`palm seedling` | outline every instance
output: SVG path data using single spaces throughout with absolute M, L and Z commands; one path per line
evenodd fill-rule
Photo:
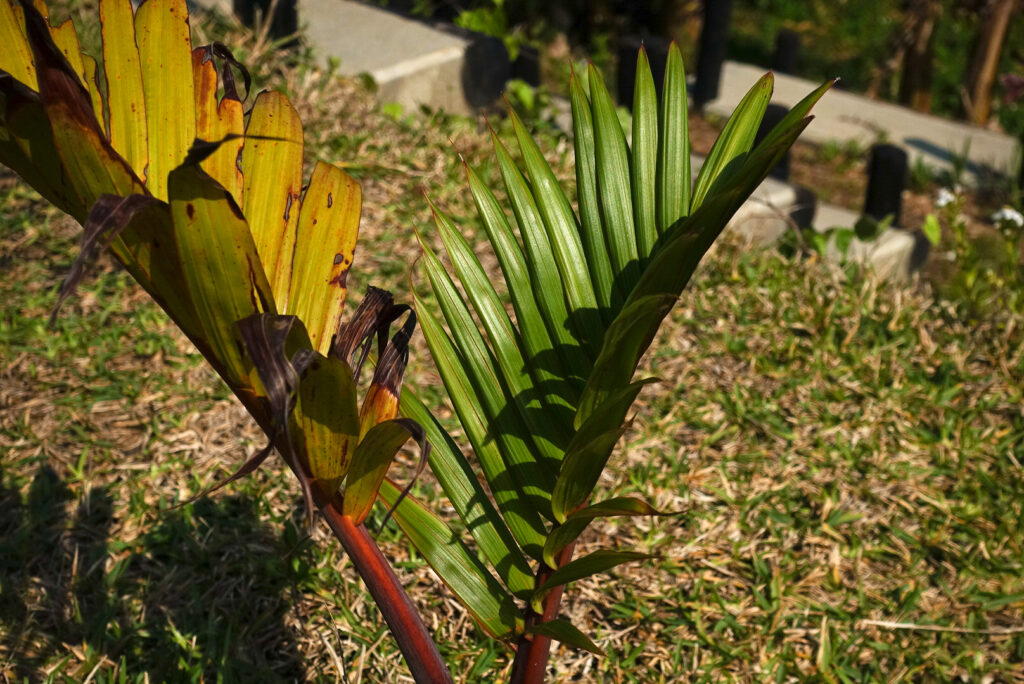
M 596 652 L 600 649 L 577 627 L 557 617 L 565 584 L 647 556 L 633 549 L 603 549 L 573 560 L 574 542 L 596 517 L 658 514 L 650 503 L 628 496 L 593 502 L 594 488 L 616 444 L 627 428 L 629 409 L 649 379 L 633 379 L 638 364 L 695 268 L 732 216 L 809 123 L 808 111 L 832 84 L 826 83 L 803 100 L 755 149 L 754 137 L 772 93 L 773 75 L 765 75 L 741 101 L 691 185 L 685 77 L 680 52 L 674 45 L 669 54 L 660 104 L 645 51 L 639 52 L 630 144 L 599 74 L 591 65 L 585 82 L 574 74 L 571 83 L 577 205 L 576 209 L 514 111 L 510 113 L 522 168 L 495 134 L 492 142 L 511 212 L 507 212 L 471 167 L 465 169 L 480 221 L 500 266 L 500 279 L 487 274 L 467 240 L 446 216 L 434 209 L 434 223 L 450 262 L 448 269 L 422 238 L 423 267 L 433 298 L 414 295 L 422 330 L 460 422 L 486 480 L 486 490 L 455 442 L 409 392 L 402 396 L 402 411 L 425 425 L 432 445 L 431 467 L 476 544 L 475 551 L 415 498 L 398 504 L 394 518 L 486 632 L 516 644 L 512 682 L 540 682 L 544 675 L 552 638 Z M 399 491 L 389 484 L 381 493 L 393 502 Z
M 268 435 L 269 445 L 246 462 L 230 479 L 252 472 L 276 448 L 300 481 L 308 507 L 318 506 L 378 601 L 416 677 L 436 681 L 450 676 L 393 572 L 363 526 L 391 461 L 410 435 L 423 435 L 417 424 L 397 416 L 397 405 L 415 317 L 382 290 L 371 289 L 348 323 L 340 323 L 360 218 L 360 186 L 336 166 L 318 162 L 306 189 L 302 183 L 302 126 L 286 97 L 267 91 L 257 96 L 246 121 L 233 70 L 240 67 L 221 44 L 192 48 L 185 0 L 150 0 L 134 11 L 129 0 L 101 0 L 104 89 L 93 58 L 81 52 L 73 24 L 49 25 L 44 4 L 0 2 L 0 161 L 20 175 L 45 198 L 83 224 L 82 250 L 61 290 L 61 300 L 73 290 L 89 259 L 106 246 L 194 343 Z M 378 361 L 364 402 L 358 406 L 356 384 L 375 337 Z M 405 322 L 389 341 L 390 329 L 404 314 Z

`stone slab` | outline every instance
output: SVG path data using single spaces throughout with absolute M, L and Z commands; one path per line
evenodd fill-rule
M 815 118 L 800 139 L 817 143 L 854 141 L 867 147 L 882 138 L 907 150 L 912 164 L 919 158 L 930 167 L 943 170 L 953 169 L 952 161 L 966 149 L 968 161 L 965 171 L 965 180 L 975 180 L 991 172 L 1016 174 L 1020 163 L 1020 142 L 1012 136 L 918 112 L 890 103 L 882 102 L 834 88 L 814 107 Z M 706 106 L 706 110 L 722 116 L 728 116 L 753 84 L 766 72 L 763 68 L 735 62 L 726 62 L 723 69 L 720 97 Z M 776 74 L 773 102 L 788 106 L 794 105 L 820 84 L 788 75 Z
M 500 41 L 472 34 L 456 35 L 384 10 L 345 0 L 298 0 L 300 21 L 306 41 L 313 47 L 319 61 L 324 65 L 332 58 L 340 61 L 339 73 L 346 75 L 368 74 L 377 84 L 377 100 L 383 102 L 396 102 L 411 110 L 424 106 L 461 114 L 470 114 L 494 101 L 504 86 L 509 68 L 508 57 Z

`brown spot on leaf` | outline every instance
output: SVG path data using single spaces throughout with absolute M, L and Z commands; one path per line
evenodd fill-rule
M 349 271 L 348 267 L 338 274 L 338 275 L 331 279 L 330 283 L 342 288 L 347 287 L 347 278 Z
M 192 220 L 194 219 L 195 209 L 194 205 L 191 202 L 186 204 L 186 212 L 189 219 Z
M 293 199 L 293 194 L 289 193 L 286 200 L 286 205 L 283 217 L 284 221 L 288 222 L 290 215 L 290 210 L 292 205 Z
M 344 256 L 339 253 L 335 255 L 333 262 L 334 265 L 338 265 L 344 261 Z
M 332 193 L 328 193 L 327 198 L 327 208 L 331 208 L 333 204 L 333 197 Z

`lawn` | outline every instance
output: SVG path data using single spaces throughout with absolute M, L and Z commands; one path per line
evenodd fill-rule
M 633 424 L 600 486 L 607 495 L 639 493 L 676 517 L 594 525 L 580 547 L 637 546 L 657 559 L 572 585 L 562 609 L 609 653 L 604 659 L 563 647 L 554 652 L 551 681 L 1024 681 L 1024 318 L 963 323 L 954 305 L 934 299 L 922 283 L 880 284 L 857 270 L 726 242 L 711 253 L 667 321 L 643 368 L 664 380 L 646 390 Z M 74 258 L 79 228 L 7 173 L 0 180 L 0 565 L 0 681 L 137 682 L 408 681 L 400 655 L 344 554 L 323 527 L 308 537 L 298 488 L 279 460 L 208 498 L 184 504 L 264 445 L 264 437 L 187 341 L 114 263 L 104 258 L 51 328 L 45 324 L 59 283 Z M 286 89 L 306 122 L 307 156 L 341 163 L 365 184 L 362 236 L 349 286 L 355 300 L 369 283 L 389 288 L 407 302 L 417 229 L 431 231 L 421 188 L 454 217 L 472 241 L 477 235 L 458 154 L 495 179 L 486 155 L 488 134 L 478 121 L 433 113 L 410 115 L 376 110 L 363 84 L 330 78 L 230 27 L 220 27 L 262 84 Z M 377 535 L 435 634 L 458 682 L 491 681 L 511 663 L 511 651 L 483 636 L 391 524 Z M 450 418 L 423 340 L 417 334 L 407 382 L 445 419 Z M 571 144 L 548 129 L 542 142 L 565 179 L 571 166 Z M 415 490 L 446 513 L 435 481 L 426 473 Z M 412 452 L 394 473 L 400 481 L 413 469 Z

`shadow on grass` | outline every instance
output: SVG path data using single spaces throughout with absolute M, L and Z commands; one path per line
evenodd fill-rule
M 115 664 L 129 682 L 148 674 L 149 681 L 301 681 L 306 679 L 296 635 L 285 620 L 308 565 L 308 548 L 290 520 L 280 531 L 260 521 L 255 503 L 238 496 L 199 501 L 189 509 L 167 511 L 131 542 L 121 542 L 109 535 L 116 522 L 112 497 L 104 487 L 90 488 L 76 504 L 70 487 L 49 467 L 40 467 L 24 496 L 0 469 L 0 673 L 12 681 L 42 682 L 51 668 L 80 682 L 99 664 L 101 672 Z

